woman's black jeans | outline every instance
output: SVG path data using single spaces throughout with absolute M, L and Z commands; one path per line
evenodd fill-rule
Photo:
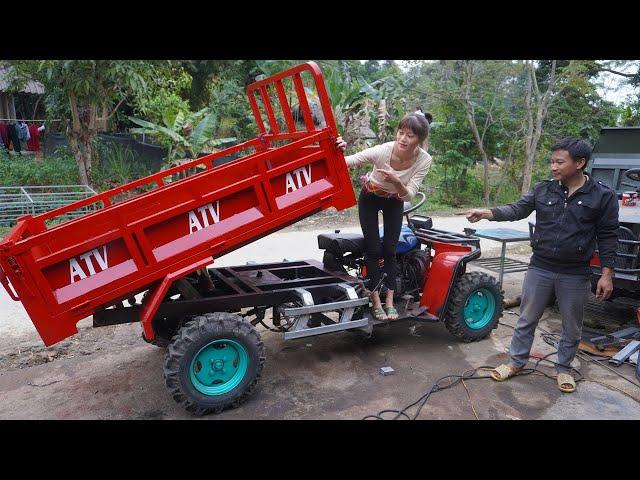
M 384 198 L 368 192 L 362 188 L 359 197 L 359 218 L 365 242 L 365 262 L 369 289 L 375 288 L 380 280 L 380 272 L 378 261 L 382 256 L 384 260 L 384 270 L 386 274 L 384 285 L 390 290 L 396 290 L 396 278 L 397 274 L 396 251 L 402 224 L 402 218 L 404 202 L 395 198 Z M 383 212 L 384 239 L 381 246 L 378 224 L 378 211 Z

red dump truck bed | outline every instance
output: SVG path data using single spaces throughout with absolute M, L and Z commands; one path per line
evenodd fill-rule
M 141 319 L 145 338 L 152 341 L 154 336 L 151 320 L 172 282 L 211 263 L 216 258 L 330 206 L 340 210 L 354 205 L 356 201 L 342 152 L 334 146 L 338 134 L 320 70 L 316 64 L 309 62 L 247 86 L 247 94 L 260 134 L 252 140 L 158 173 L 38 216 L 24 216 L 0 243 L 0 280 L 13 299 L 21 301 L 46 345 L 51 345 L 77 332 L 76 325 L 80 319 L 148 289 L 141 311 Z M 314 86 L 326 125 L 316 126 L 306 92 Z M 62 224 L 51 225 L 72 211 L 89 207 L 96 210 Z M 292 97 L 296 97 L 304 126 L 296 128 Z M 232 154 L 243 156 L 220 165 L 216 163 Z M 170 180 L 188 172 L 193 174 L 177 181 Z

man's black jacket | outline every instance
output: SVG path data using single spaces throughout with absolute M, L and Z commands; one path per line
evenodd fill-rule
M 618 220 L 618 200 L 615 191 L 588 176 L 584 185 L 567 199 L 567 187 L 555 180 L 545 180 L 536 184 L 533 189 L 514 203 L 491 209 L 494 221 L 510 221 L 526 218 L 534 209 L 536 213 L 536 227 L 531 242 L 533 253 L 531 264 L 556 271 L 576 273 L 590 273 L 588 263 L 594 252 L 597 242 L 601 266 L 614 267 L 616 255 Z

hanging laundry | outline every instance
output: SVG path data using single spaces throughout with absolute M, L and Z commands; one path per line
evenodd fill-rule
M 16 124 L 9 124 L 7 127 L 9 140 L 13 145 L 13 150 L 18 153 L 20 153 L 21 149 L 17 126 Z
M 30 138 L 27 142 L 27 149 L 31 151 L 40 151 L 40 143 L 39 138 L 40 134 L 38 126 L 35 124 L 29 124 L 29 130 Z
M 4 122 L 0 122 L 0 136 L 3 144 L 6 149 L 7 147 L 8 149 L 10 140 L 9 139 L 7 126 Z
M 19 138 L 21 150 L 27 150 L 26 145 L 27 142 L 30 138 L 28 126 L 24 121 L 20 121 L 17 125 L 18 136 Z
M 19 122 L 17 125 L 19 139 L 22 141 L 26 141 L 30 139 L 29 130 L 27 124 L 23 122 Z

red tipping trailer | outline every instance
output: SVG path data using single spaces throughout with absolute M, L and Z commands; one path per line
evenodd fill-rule
M 309 62 L 247 86 L 247 94 L 260 133 L 257 138 L 38 216 L 25 215 L 0 243 L 0 279 L 12 298 L 22 302 L 47 347 L 75 333 L 77 321 L 148 289 L 140 314 L 145 338 L 151 341 L 156 337 L 151 320 L 173 282 L 211 263 L 216 258 L 323 209 L 334 207 L 339 210 L 353 206 L 356 202 L 342 152 L 334 146 L 338 134 L 320 70 L 315 63 Z M 315 126 L 304 83 L 305 79 L 315 86 L 326 124 L 323 128 Z M 71 211 L 92 206 L 95 211 L 65 223 L 49 227 L 48 223 Z M 298 131 L 288 96 L 294 91 L 306 128 Z M 175 182 L 168 182 L 174 175 L 202 167 L 199 173 Z M 118 197 L 142 188 L 151 190 L 117 203 Z M 231 154 L 244 156 L 220 165 L 215 161 Z
M 171 396 L 191 413 L 204 414 L 237 406 L 251 395 L 262 373 L 266 352 L 255 325 L 283 333 L 285 340 L 348 330 L 371 333 L 373 326 L 386 323 L 368 313 L 369 299 L 364 284 L 364 238 L 358 234 L 319 234 L 317 246 L 325 251 L 323 261 L 295 261 L 208 268 L 212 260 L 328 207 L 342 210 L 357 204 L 342 151 L 334 146 L 338 134 L 320 70 L 312 61 L 247 86 L 247 95 L 260 135 L 249 141 L 38 216 L 24 216 L 0 243 L 0 281 L 13 299 L 22 302 L 47 347 L 77 332 L 76 322 L 92 314 L 94 327 L 140 321 L 145 341 L 167 348 L 164 367 L 165 382 Z M 430 217 L 408 216 L 425 202 L 424 194 L 418 205 L 405 205 L 408 225 L 403 228 L 397 252 L 400 276 L 397 290 L 399 320 L 442 321 L 453 335 L 465 342 L 485 339 L 497 325 L 502 311 L 502 292 L 496 279 L 479 272 L 465 273 L 466 263 L 480 256 L 479 238 L 433 229 Z M 306 94 L 315 87 L 320 111 L 312 108 Z M 78 218 L 60 223 L 69 212 L 93 209 Z M 145 292 L 140 304 L 135 297 Z

